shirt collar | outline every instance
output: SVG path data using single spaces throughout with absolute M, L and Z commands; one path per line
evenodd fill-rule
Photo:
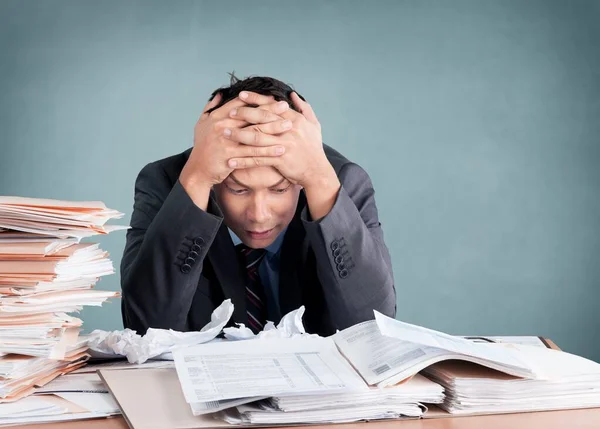
M 285 234 L 287 226 L 277 237 L 270 245 L 265 248 L 266 251 L 271 254 L 275 254 L 278 253 L 282 245 Z M 233 242 L 234 246 L 236 246 L 242 243 L 241 239 L 230 229 L 228 228 L 229 233 Z

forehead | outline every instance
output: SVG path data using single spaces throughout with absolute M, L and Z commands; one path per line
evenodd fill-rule
M 281 181 L 283 178 L 279 171 L 272 167 L 256 167 L 240 170 L 235 170 L 232 174 L 237 181 L 253 189 L 259 189 L 271 187 Z M 230 175 L 228 179 L 228 183 L 235 183 Z

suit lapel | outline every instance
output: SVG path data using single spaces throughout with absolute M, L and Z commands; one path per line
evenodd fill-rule
M 234 322 L 247 324 L 246 308 L 245 279 L 245 275 L 239 262 L 237 254 L 226 225 L 222 223 L 208 252 L 208 257 L 218 281 L 222 288 L 225 298 L 229 298 L 234 305 L 233 320 Z M 222 217 L 222 213 L 215 200 L 212 194 L 208 206 L 208 212 Z
M 282 316 L 300 307 L 303 302 L 303 292 L 301 272 L 304 266 L 303 255 L 303 244 L 305 240 L 305 232 L 300 215 L 306 204 L 305 194 L 301 191 L 296 212 L 294 217 L 288 228 L 282 245 L 280 259 L 279 288 L 279 303 Z

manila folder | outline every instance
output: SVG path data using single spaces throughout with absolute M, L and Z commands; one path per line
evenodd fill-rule
M 201 416 L 193 416 L 190 405 L 185 401 L 175 368 L 149 368 L 147 369 L 130 369 L 114 370 L 106 369 L 98 370 L 99 374 L 118 404 L 126 421 L 132 429 L 196 429 L 232 427 L 232 425 L 216 419 L 209 415 Z

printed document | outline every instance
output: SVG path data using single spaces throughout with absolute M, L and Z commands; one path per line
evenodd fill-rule
M 362 322 L 334 335 L 334 340 L 341 352 L 352 364 L 368 384 L 383 387 L 393 385 L 412 376 L 428 366 L 440 361 L 452 359 L 459 359 L 477 363 L 516 376 L 528 378 L 536 378 L 540 375 L 525 361 L 519 357 L 520 352 L 509 347 L 476 343 L 469 340 L 398 321 L 376 312 L 376 321 Z
M 217 401 L 246 397 L 259 397 L 368 390 L 367 385 L 343 358 L 330 338 L 305 338 L 262 340 L 252 345 L 249 341 L 223 342 L 206 344 L 174 351 L 173 355 L 177 372 L 186 401 L 190 403 Z

